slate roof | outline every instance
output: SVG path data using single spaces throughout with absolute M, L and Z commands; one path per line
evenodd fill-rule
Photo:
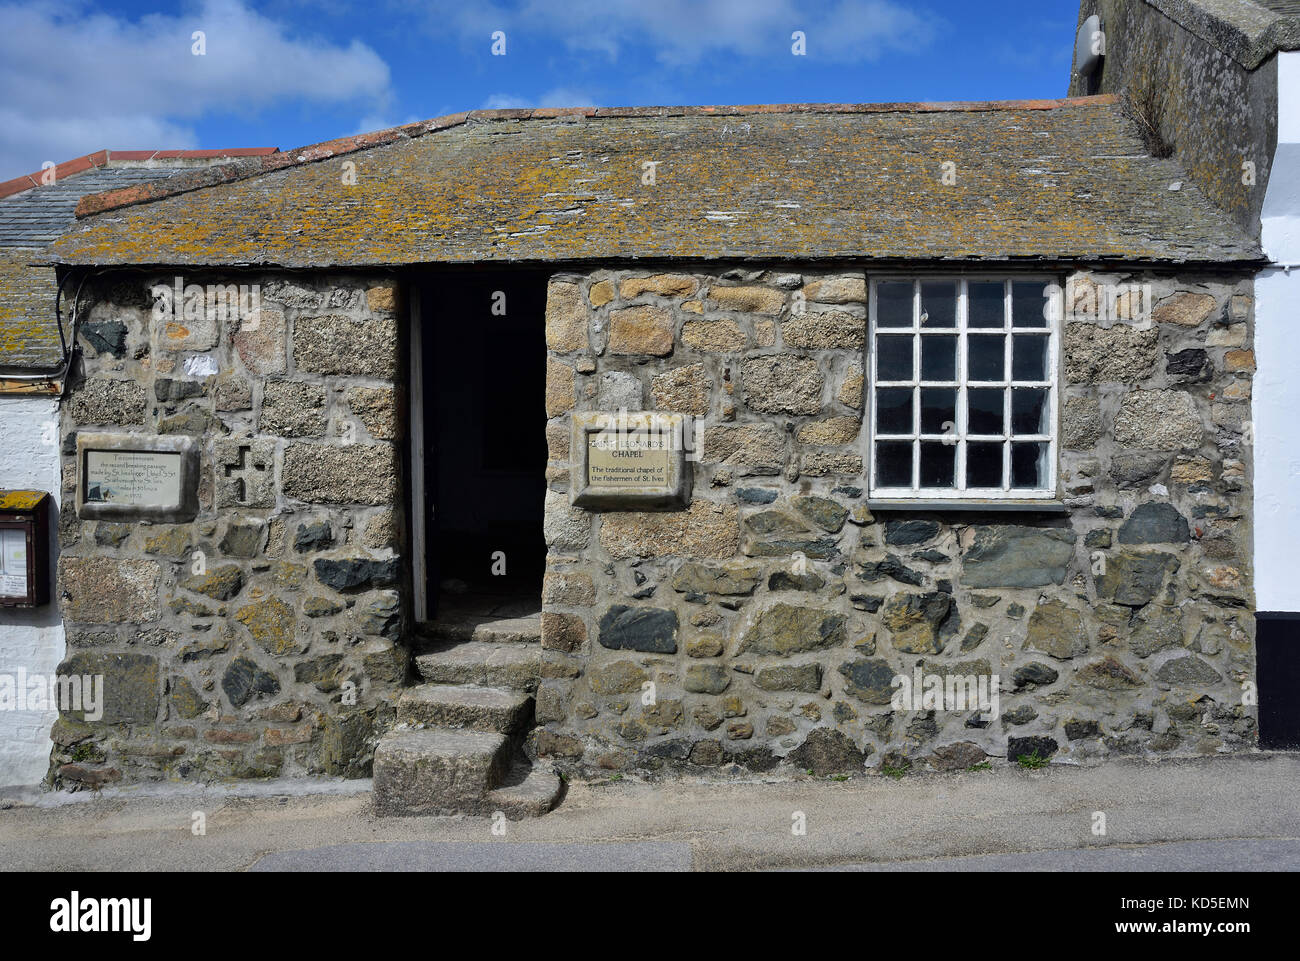
M 105 167 L 45 186 L 38 187 L 0 200 L 0 247 L 41 247 L 56 239 L 73 223 L 76 206 L 84 195 L 99 193 L 154 180 L 165 180 L 188 169 L 182 167 L 164 168 L 142 167 Z
M 30 248 L 0 248 L 0 367 L 46 370 L 56 369 L 62 360 L 61 344 L 54 314 L 54 302 L 57 284 L 54 269 L 28 266 L 32 261 L 42 259 L 42 250 Z
M 634 258 L 899 261 L 1088 261 L 1228 263 L 1261 259 L 1257 246 L 1192 185 L 1174 160 L 1152 158 L 1112 96 L 1071 100 L 959 104 L 811 105 L 474 112 L 248 161 L 169 182 L 84 199 L 77 215 L 86 217 L 51 250 L 57 262 L 86 265 L 277 265 L 296 268 L 487 262 L 584 262 Z M 356 185 L 344 186 L 342 157 L 355 163 Z M 642 184 L 645 161 L 658 161 L 655 186 Z M 956 185 L 942 182 L 947 162 L 955 164 Z
M 42 171 L 0 183 L 0 370 L 55 371 L 62 362 L 62 348 L 53 308 L 57 287 L 55 271 L 48 267 L 47 245 L 74 223 L 76 206 L 85 195 L 153 182 L 162 181 L 237 157 L 260 156 L 272 152 L 274 148 L 252 148 L 221 151 L 101 151 L 54 167 L 54 183 L 42 184 Z

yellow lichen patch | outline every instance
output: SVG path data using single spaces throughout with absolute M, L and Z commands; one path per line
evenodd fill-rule
M 0 364 L 11 366 L 53 367 L 61 361 L 62 350 L 55 318 L 56 274 L 51 268 L 30 266 L 44 257 L 42 251 L 26 248 L 0 249 Z
M 45 492 L 30 490 L 0 490 L 0 510 L 15 511 L 26 511 L 34 509 L 44 497 L 50 496 Z

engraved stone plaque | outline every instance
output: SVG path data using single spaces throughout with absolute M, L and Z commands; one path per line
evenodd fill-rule
M 111 519 L 144 519 L 168 522 L 191 520 L 197 512 L 197 473 L 198 451 L 189 437 L 177 436 L 79 434 L 78 439 L 78 467 L 77 510 L 80 517 Z
M 646 432 L 629 433 L 623 446 L 607 440 L 599 433 L 588 434 L 587 479 L 589 484 L 615 488 L 634 489 L 653 485 L 666 486 L 671 483 L 671 454 L 664 437 Z
M 581 413 L 574 415 L 572 446 L 576 470 L 573 474 L 571 501 L 575 507 L 632 510 L 678 507 L 689 503 L 691 474 L 686 457 L 686 423 L 682 415 L 651 412 Z
M 180 453 L 166 453 L 151 451 L 86 451 L 85 472 L 86 502 L 110 502 L 147 507 L 177 508 L 180 503 L 181 457 Z

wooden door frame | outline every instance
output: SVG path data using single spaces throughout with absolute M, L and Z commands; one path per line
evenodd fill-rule
M 409 546 L 412 559 L 413 615 L 416 625 L 429 620 L 428 578 L 428 541 L 427 518 L 432 506 L 426 501 L 426 464 L 424 412 L 424 382 L 421 310 L 422 281 L 416 280 L 408 285 L 408 310 L 410 357 L 408 412 L 411 475 L 409 515 L 411 520 L 411 542 Z

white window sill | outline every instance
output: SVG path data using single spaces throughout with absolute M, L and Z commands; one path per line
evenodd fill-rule
M 952 512 L 1032 512 L 1062 514 L 1067 512 L 1067 507 L 1062 501 L 1051 499 L 1024 499 L 968 500 L 946 499 L 868 499 L 866 505 L 871 511 Z

